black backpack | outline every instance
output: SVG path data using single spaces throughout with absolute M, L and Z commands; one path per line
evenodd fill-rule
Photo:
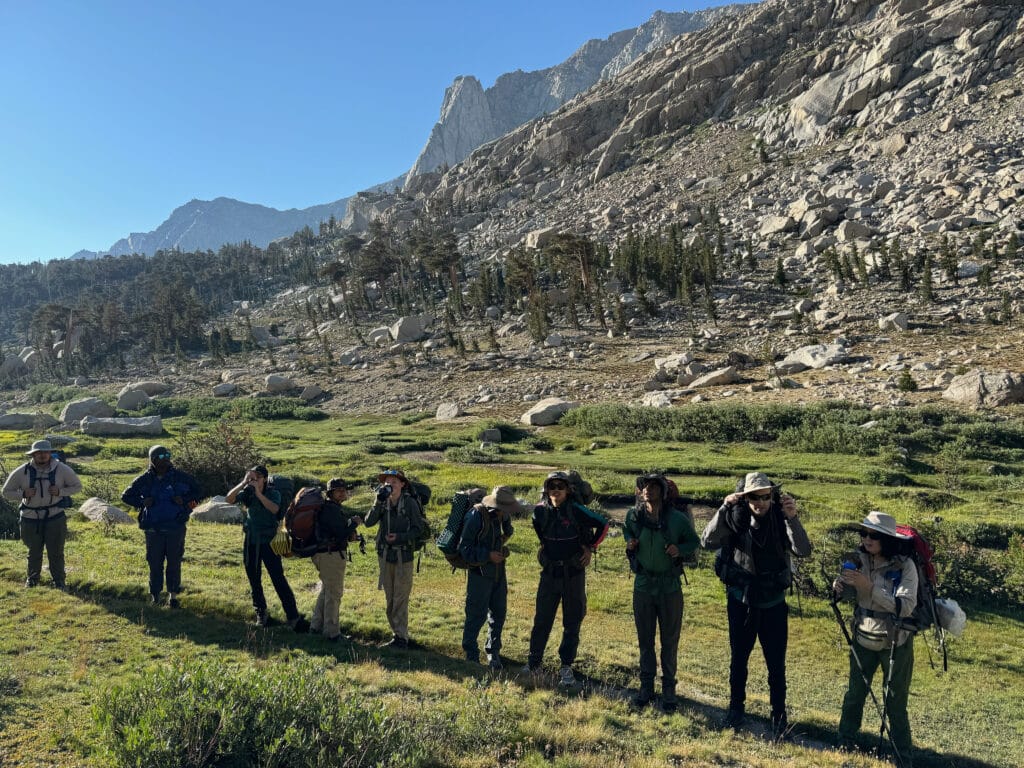
M 267 487 L 272 488 L 278 491 L 281 497 L 277 518 L 282 519 L 295 498 L 295 488 L 293 480 L 288 476 L 277 474 L 273 474 L 268 477 Z
M 467 569 L 475 566 L 467 562 L 460 555 L 459 550 L 465 519 L 470 509 L 481 502 L 486 494 L 485 489 L 474 488 L 455 493 L 447 521 L 444 528 L 436 540 L 436 545 L 454 569 L 458 568 Z
M 425 512 L 426 507 L 431 497 L 432 492 L 429 486 L 420 482 L 408 480 L 409 493 L 417 501 L 420 518 L 420 534 L 413 543 L 413 551 L 422 550 L 433 537 L 431 526 Z

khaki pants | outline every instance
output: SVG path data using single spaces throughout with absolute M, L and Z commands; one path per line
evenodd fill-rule
M 317 632 L 321 631 L 325 637 L 334 638 L 340 634 L 339 617 L 340 604 L 344 590 L 344 579 L 347 562 L 344 552 L 324 552 L 313 555 L 312 560 L 319 573 L 321 581 L 321 588 L 312 617 L 311 626 L 312 631 Z
M 386 595 L 386 612 L 388 621 L 394 635 L 405 640 L 409 640 L 408 621 L 408 609 L 413 579 L 414 561 L 404 563 L 400 562 L 392 563 L 386 562 L 383 557 L 379 557 L 380 576 L 379 583 Z
M 23 517 L 20 522 L 21 539 L 28 549 L 27 564 L 27 578 L 29 583 L 36 584 L 40 581 L 44 547 L 46 551 L 51 576 L 54 586 L 65 587 L 65 562 L 64 551 L 67 534 L 67 517 L 62 514 L 59 518 L 40 521 Z

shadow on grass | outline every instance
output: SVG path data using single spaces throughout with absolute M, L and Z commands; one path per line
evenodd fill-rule
M 225 649 L 240 650 L 262 659 L 289 648 L 303 651 L 311 656 L 332 657 L 342 663 L 361 663 L 371 661 L 392 672 L 425 671 L 459 682 L 469 677 L 511 679 L 527 690 L 539 689 L 556 690 L 567 698 L 589 698 L 595 696 L 629 703 L 639 690 L 598 677 L 578 674 L 574 686 L 560 686 L 553 669 L 534 674 L 519 673 L 523 662 L 503 657 L 506 669 L 495 674 L 482 665 L 470 663 L 425 646 L 402 650 L 379 646 L 387 638 L 383 632 L 362 633 L 333 642 L 319 635 L 295 633 L 284 624 L 276 623 L 265 629 L 252 625 L 248 612 L 235 604 L 202 596 L 202 606 L 189 605 L 189 595 L 183 595 L 183 608 L 174 610 L 149 604 L 145 589 L 115 590 L 79 583 L 71 589 L 76 596 L 130 622 L 143 626 L 150 635 L 172 639 L 185 638 L 199 645 L 215 645 Z M 835 728 L 802 722 L 793 722 L 786 740 L 802 748 L 820 751 L 834 750 Z M 726 715 L 725 708 L 679 694 L 676 711 L 708 731 L 718 730 Z M 1000 768 L 997 764 L 962 755 L 915 748 L 914 763 L 917 767 Z M 766 718 L 748 714 L 742 730 L 756 738 L 770 740 L 772 723 Z M 866 755 L 875 753 L 879 741 L 863 731 L 856 744 Z M 642 711 L 663 717 L 675 716 L 664 712 L 659 699 Z M 633 677 L 633 667 L 612 670 L 610 677 L 618 680 Z

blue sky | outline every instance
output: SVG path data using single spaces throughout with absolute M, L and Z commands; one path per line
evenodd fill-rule
M 486 88 L 504 71 L 544 69 L 563 60 L 588 39 L 604 37 L 647 20 L 655 10 L 694 10 L 717 2 L 662 3 L 645 0 L 519 0 L 501 3 L 442 0 L 398 2 L 277 2 L 221 0 L 94 0 L 0 0 L 0 263 L 66 258 L 79 249 L 103 250 L 128 233 L 154 230 L 176 207 L 190 200 L 225 196 L 283 209 L 329 202 L 398 175 L 411 166 L 437 118 L 445 88 L 457 75 L 476 75 Z

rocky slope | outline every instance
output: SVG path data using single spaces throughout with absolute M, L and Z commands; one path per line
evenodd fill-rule
M 553 111 L 597 82 L 615 77 L 643 54 L 682 34 L 702 29 L 746 6 L 730 5 L 696 12 L 669 13 L 658 11 L 646 22 L 638 27 L 617 32 L 604 40 L 589 40 L 564 62 L 546 69 L 528 72 L 519 70 L 501 75 L 490 88 L 484 89 L 478 79 L 472 76 L 460 76 L 446 89 L 439 118 L 407 178 L 410 183 L 415 177 L 461 161 L 473 150 L 529 121 Z

